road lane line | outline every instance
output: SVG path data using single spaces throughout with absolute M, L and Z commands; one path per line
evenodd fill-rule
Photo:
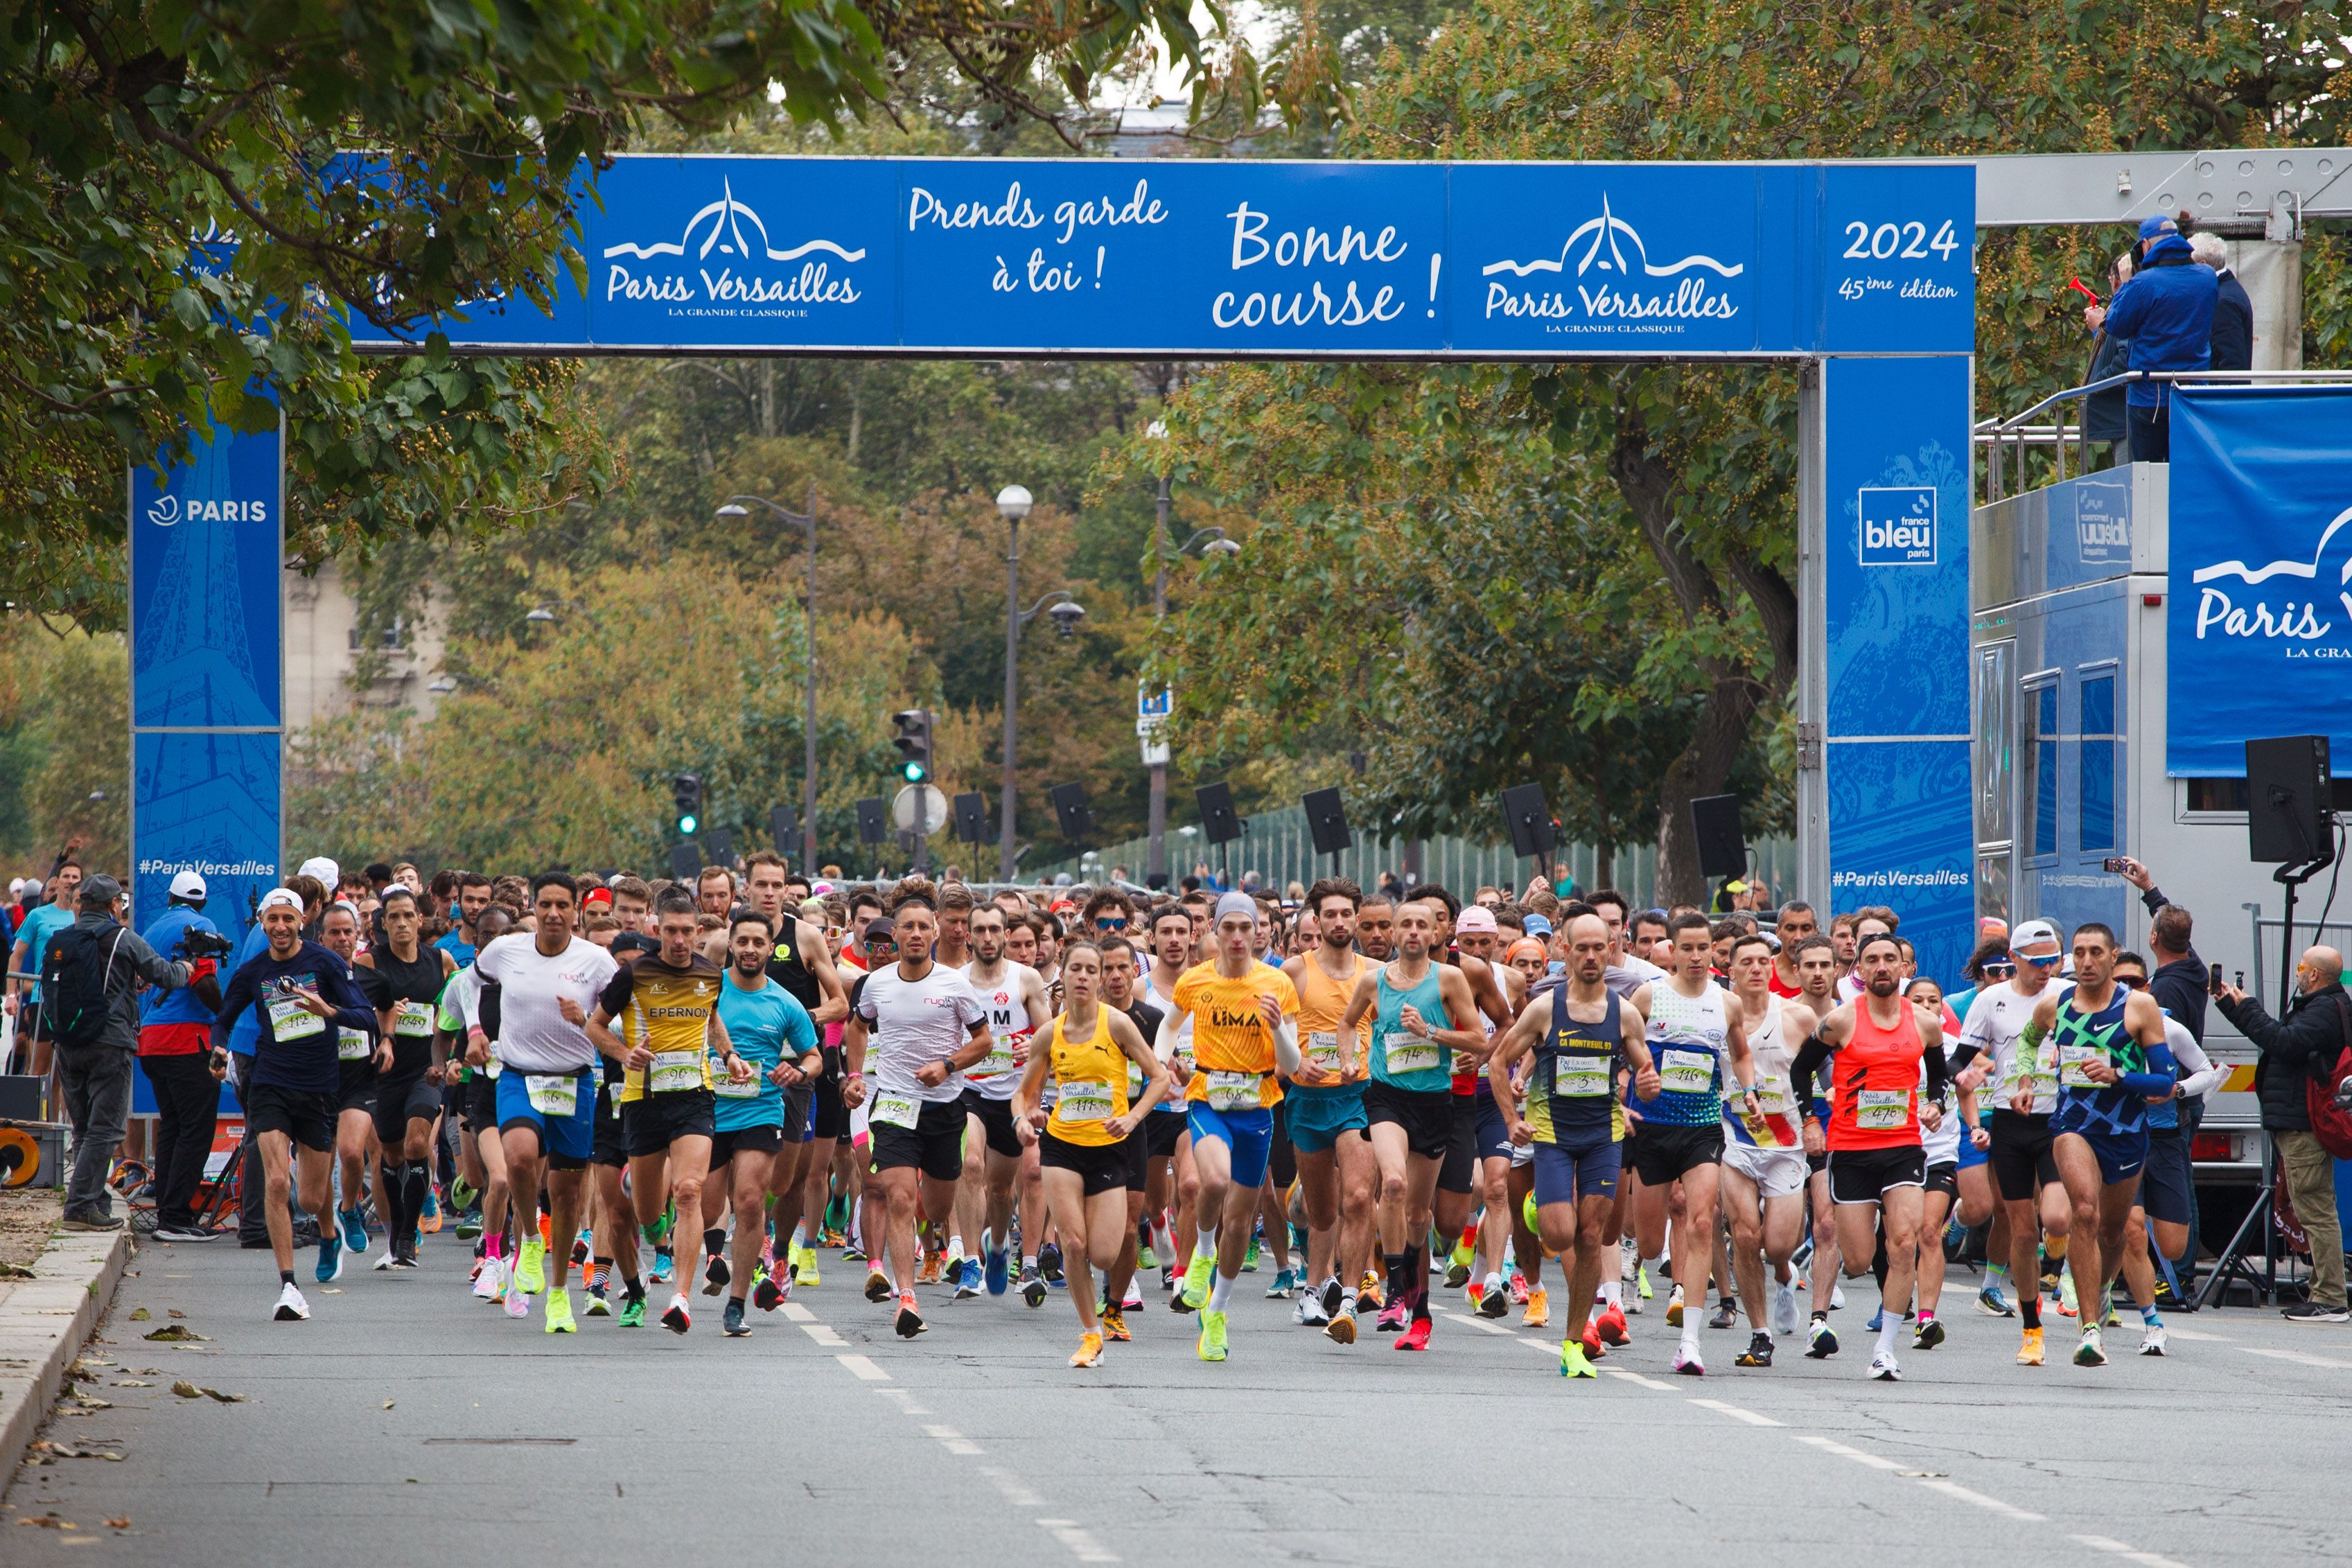
M 993 1483 L 1010 1504 L 1017 1507 L 1031 1508 L 1045 1506 L 1045 1502 L 1015 1474 L 994 1467 L 980 1467 L 980 1473 Z
M 2146 1568 L 2186 1568 L 2185 1564 L 2154 1552 L 2145 1552 L 2108 1537 L 2075 1533 L 2070 1538 L 2080 1543 L 2111 1553 Z
M 815 1315 L 807 1306 L 789 1301 L 780 1304 L 779 1310 L 789 1321 L 804 1324 L 817 1321 Z
M 1072 1521 L 1060 1519 L 1038 1519 L 1034 1521 L 1059 1540 L 1080 1562 L 1112 1563 L 1121 1561 L 1117 1555 L 1109 1552 L 1087 1531 Z
M 1673 1391 L 1676 1385 L 1650 1378 L 1641 1375 L 1620 1369 L 1603 1367 L 1597 1369 L 1606 1375 L 1631 1381 L 1648 1388 L 1664 1391 Z
M 983 1451 L 980 1447 L 951 1427 L 941 1425 L 928 1424 L 923 1427 L 925 1434 L 940 1442 L 951 1453 L 969 1457 L 981 1455 Z
M 890 1381 L 890 1375 L 879 1367 L 864 1354 L 850 1354 L 837 1355 L 835 1359 L 861 1381 L 873 1382 Z
M 1715 1411 L 1753 1426 L 1761 1427 L 1784 1427 L 1785 1423 L 1717 1399 L 1694 1397 L 1686 1401 L 1692 1405 Z
M 1898 1462 L 1857 1449 L 1822 1436 L 1800 1433 L 1793 1434 L 1798 1441 L 1876 1469 L 1892 1472 L 1899 1471 L 1905 1467 Z
M 891 1398 L 902 1413 L 909 1415 L 927 1415 L 932 1413 L 929 1408 L 915 1402 L 915 1396 L 912 1392 L 902 1388 L 891 1387 L 875 1390 L 878 1396 Z
M 2174 1323 L 2167 1322 L 2168 1336 L 2190 1342 L 2228 1343 L 2234 1343 L 2231 1337 L 2179 1326 Z
M 2259 1347 L 2239 1346 L 2242 1354 L 2290 1362 L 2301 1364 L 2336 1369 L 2352 1368 L 2352 1362 L 2318 1356 L 2307 1353 Z
M 1511 1328 L 1472 1313 L 1464 1313 L 1439 1307 L 1438 1312 L 1448 1317 L 1450 1321 L 1457 1320 L 1488 1333 L 1517 1336 Z
M 2046 1516 L 2023 1510 L 1942 1478 L 1919 1478 L 1922 1485 L 1937 1491 L 2022 1521 L 2046 1522 Z
M 849 1343 L 828 1325 L 819 1322 L 801 1323 L 802 1330 L 818 1345 L 829 1347 L 845 1345 Z

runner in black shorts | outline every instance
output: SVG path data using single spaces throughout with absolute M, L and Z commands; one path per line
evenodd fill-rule
M 382 1150 L 388 1247 L 377 1268 L 415 1267 L 418 1225 L 430 1185 L 434 1124 L 441 1111 L 439 1086 L 431 1061 L 434 1007 L 456 964 L 452 954 L 421 945 L 421 919 L 415 896 L 404 886 L 394 884 L 383 893 L 381 915 L 383 943 L 360 960 L 355 977 L 377 1012 L 384 1050 L 376 1096 L 375 1133 Z
M 352 1256 L 363 1255 L 369 1243 L 362 1206 L 373 1136 L 380 1080 L 391 1059 L 388 1041 L 381 1041 L 373 1014 L 367 1029 L 339 1028 L 336 1035 L 339 1074 L 335 1098 L 334 1146 L 340 1170 L 343 1206 L 338 1215 L 337 1235 L 344 1252 Z M 354 962 L 360 935 L 356 914 L 350 906 L 338 904 L 327 907 L 320 923 L 320 945 L 341 962 L 345 977 L 365 995 Z M 389 1235 L 390 1205 L 379 1202 Z

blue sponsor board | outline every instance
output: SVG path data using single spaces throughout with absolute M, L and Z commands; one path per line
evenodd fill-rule
M 280 720 L 281 433 L 276 429 L 250 435 L 218 428 L 193 434 L 188 460 L 159 471 L 142 465 L 131 473 L 131 650 L 134 727 L 277 727 Z
M 2173 776 L 2242 777 L 2247 738 L 2326 734 L 2335 758 L 2352 757 L 2352 388 L 2190 388 L 2174 392 L 2168 533 L 2167 772 Z
M 1957 357 L 1831 359 L 1825 366 L 1826 488 L 1827 772 L 1832 894 L 1841 908 L 1883 902 L 1901 911 L 1904 933 L 1921 946 L 1921 972 L 1949 977 L 1967 959 L 1973 933 L 1968 638 L 1968 551 L 1969 361 Z
M 206 916 L 226 934 L 241 941 L 262 894 L 281 883 L 281 737 L 278 733 L 146 732 L 135 734 L 132 762 L 134 800 L 133 906 L 142 925 L 165 909 L 171 880 L 181 871 L 196 871 L 207 882 Z
M 579 249 L 590 274 L 584 299 L 562 289 L 552 319 L 521 300 L 484 302 L 436 325 L 458 346 L 560 350 L 1343 358 L 1967 352 L 1973 345 L 1973 171 L 1954 165 L 1441 163 L 628 156 L 614 161 L 583 204 Z M 393 337 L 357 322 L 362 346 L 395 347 Z

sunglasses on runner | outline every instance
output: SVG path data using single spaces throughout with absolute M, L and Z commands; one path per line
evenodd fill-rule
M 1097 916 L 1094 923 L 1097 931 L 1122 931 L 1128 928 L 1129 922 L 1126 916 Z
M 2008 961 L 1988 961 L 1982 967 L 1982 971 L 1989 979 L 2002 979 L 2012 977 L 2015 972 L 2015 965 Z
M 2038 968 L 2049 968 L 2063 963 L 2063 954 L 2054 954 L 2041 956 L 2021 956 L 2025 963 L 2030 964 Z

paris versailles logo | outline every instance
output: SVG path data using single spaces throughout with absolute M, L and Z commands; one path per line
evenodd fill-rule
M 834 277 L 828 256 L 845 265 L 862 262 L 868 253 L 819 236 L 779 248 L 760 214 L 732 194 L 731 181 L 724 181 L 721 195 L 689 217 L 679 240 L 609 244 L 601 253 L 608 267 L 604 298 L 719 307 L 852 304 L 863 297 L 852 277 Z M 648 265 L 632 269 L 620 257 Z
M 1727 320 L 1738 314 L 1739 304 L 1715 281 L 1741 277 L 1746 267 L 1698 253 L 1664 263 L 1652 261 L 1643 238 L 1631 223 L 1616 215 L 1604 191 L 1600 214 L 1572 229 L 1557 256 L 1523 262 L 1506 258 L 1484 266 L 1481 275 L 1489 279 L 1485 300 L 1485 315 L 1630 326 L 1692 320 Z M 1545 273 L 1570 282 L 1568 289 L 1502 282 L 1503 273 L 1523 280 Z

